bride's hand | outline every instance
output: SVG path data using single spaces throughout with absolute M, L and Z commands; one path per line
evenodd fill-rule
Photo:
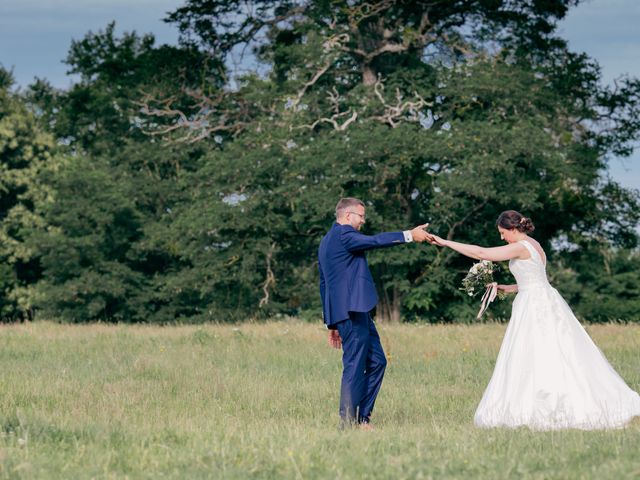
M 429 234 L 430 236 L 429 242 L 434 245 L 441 246 L 446 246 L 446 240 L 445 240 L 438 236 L 434 234 Z
M 492 282 L 485 285 L 485 288 L 495 287 L 497 292 L 501 290 L 501 287 L 504 287 L 504 285 L 500 285 L 496 283 L 498 282 Z

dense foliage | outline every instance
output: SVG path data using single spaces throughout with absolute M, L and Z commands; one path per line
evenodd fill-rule
M 57 91 L 41 80 L 23 92 L 12 93 L 8 72 L 2 86 L 0 126 L 17 115 L 33 129 L 19 134 L 32 150 L 0 149 L 5 178 L 25 177 L 23 185 L 3 179 L 2 221 L 4 267 L 2 307 L 6 319 L 37 309 L 47 316 L 73 321 L 97 320 L 143 322 L 222 320 L 283 314 L 319 318 L 316 248 L 331 223 L 335 204 L 341 196 L 357 196 L 368 202 L 366 232 L 404 229 L 428 221 L 439 235 L 485 245 L 498 244 L 494 221 L 501 210 L 515 208 L 535 219 L 537 237 L 549 253 L 550 275 L 583 318 L 637 320 L 640 257 L 637 252 L 638 194 L 622 188 L 606 176 L 607 158 L 631 154 L 639 128 L 640 81 L 623 77 L 612 87 L 601 85 L 598 64 L 584 55 L 570 52 L 554 26 L 576 2 L 567 0 L 510 2 L 264 1 L 190 0 L 167 17 L 182 32 L 179 46 L 156 46 L 152 36 L 128 33 L 117 39 L 113 24 L 72 44 L 66 63 L 82 79 L 68 91 Z M 451 252 L 423 245 L 411 245 L 368 255 L 381 297 L 377 315 L 392 320 L 469 321 L 475 307 L 457 288 L 471 262 Z M 495 317 L 508 315 L 506 302 L 493 310 Z

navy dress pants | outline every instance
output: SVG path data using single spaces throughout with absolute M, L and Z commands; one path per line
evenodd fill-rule
M 343 356 L 343 372 L 341 385 L 340 408 L 340 417 L 344 423 L 368 423 L 381 385 L 387 363 L 377 330 L 369 313 L 357 312 L 350 312 L 350 318 L 337 324 L 337 328 L 342 340 Z

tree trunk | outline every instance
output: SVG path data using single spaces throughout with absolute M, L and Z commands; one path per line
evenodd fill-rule
M 371 86 L 375 85 L 377 78 L 376 72 L 370 64 L 366 64 L 362 66 L 363 80 L 363 84 L 366 86 Z
M 400 323 L 401 317 L 401 296 L 398 291 L 394 286 L 391 292 L 384 288 L 384 295 L 378 305 L 378 321 L 381 323 Z

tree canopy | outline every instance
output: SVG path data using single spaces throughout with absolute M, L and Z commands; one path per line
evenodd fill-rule
M 590 317 L 589 299 L 579 296 L 574 281 L 618 295 L 633 295 L 640 281 L 632 266 L 637 260 L 638 193 L 623 189 L 606 175 L 608 158 L 632 153 L 638 134 L 638 79 L 621 77 L 613 86 L 602 85 L 599 65 L 584 54 L 572 52 L 556 32 L 556 24 L 577 1 L 246 1 L 190 0 L 166 17 L 181 33 L 179 46 L 156 46 L 152 36 L 128 33 L 116 39 L 113 24 L 72 44 L 67 62 L 81 80 L 68 91 L 55 91 L 44 82 L 35 83 L 23 98 L 42 129 L 50 131 L 67 157 L 61 168 L 38 175 L 38 181 L 54 193 L 33 203 L 33 211 L 43 220 L 22 241 L 34 251 L 36 306 L 48 315 L 75 321 L 103 320 L 160 322 L 241 319 L 250 316 L 297 315 L 314 319 L 319 315 L 316 251 L 321 237 L 331 224 L 335 204 L 341 196 L 356 196 L 367 202 L 367 231 L 400 230 L 428 221 L 439 235 L 486 245 L 498 243 L 494 220 L 503 209 L 518 209 L 534 219 L 537 237 L 557 267 L 549 273 L 563 283 L 586 319 Z M 368 255 L 381 297 L 378 316 L 393 320 L 469 321 L 473 303 L 456 289 L 470 262 L 450 252 L 418 244 Z M 632 318 L 631 309 L 599 310 L 592 319 Z M 602 275 L 594 275 L 594 265 L 602 265 Z

